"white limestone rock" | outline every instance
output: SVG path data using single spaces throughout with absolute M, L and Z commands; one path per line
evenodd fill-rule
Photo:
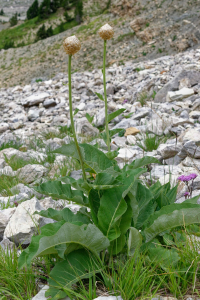
M 9 209 L 5 209 L 1 211 L 0 212 L 0 239 L 3 238 L 3 234 L 6 227 L 10 219 L 14 213 L 16 209 L 17 208 L 7 208 Z
M 51 219 L 46 218 L 39 216 L 41 215 L 33 215 L 34 212 L 43 210 L 43 208 L 40 203 L 38 199 L 35 197 L 30 200 L 28 200 L 20 204 L 16 209 L 14 213 L 10 219 L 5 229 L 4 234 L 4 238 L 7 238 L 13 241 L 17 244 L 30 244 L 31 238 L 33 234 L 37 233 L 37 226 L 41 227 L 45 225 L 46 224 L 55 222 Z
M 169 91 L 167 94 L 166 100 L 169 102 L 178 101 L 179 101 L 190 96 L 194 94 L 194 90 L 191 88 L 187 88 L 185 87 L 180 90 L 178 91 Z
M 43 176 L 47 175 L 48 171 L 48 169 L 41 165 L 37 164 L 29 164 L 17 170 L 17 175 L 21 181 L 23 181 L 26 183 L 31 183 L 42 178 Z

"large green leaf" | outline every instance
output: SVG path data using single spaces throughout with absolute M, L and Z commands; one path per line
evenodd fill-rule
M 121 234 L 119 237 L 111 242 L 109 247 L 108 250 L 111 256 L 112 255 L 116 255 L 120 253 L 123 249 L 126 243 L 126 238 L 125 234 Z
M 147 228 L 145 228 L 144 233 L 147 242 L 151 241 L 154 238 L 159 234 L 164 231 L 169 230 L 178 226 L 185 226 L 196 223 L 200 223 L 200 207 L 198 204 L 184 203 L 184 202 L 180 204 L 173 204 L 166 206 L 165 206 L 159 210 L 160 211 L 154 213 L 148 220 Z
M 53 219 L 57 221 L 59 221 L 63 220 L 66 222 L 67 222 L 78 225 L 89 224 L 90 222 L 90 221 L 89 217 L 86 216 L 79 212 L 79 210 L 75 215 L 69 208 L 65 208 L 59 211 L 52 208 L 48 208 L 47 210 L 43 210 L 39 212 L 35 212 L 34 214 L 38 214 L 44 217 Z
M 98 220 L 97 216 L 100 205 L 100 192 L 96 191 L 98 190 L 91 189 L 90 193 L 89 194 L 89 201 L 91 212 L 92 219 L 95 225 L 98 226 Z
M 99 227 L 102 231 L 109 239 L 111 241 L 119 237 L 120 233 L 119 222 L 122 215 L 126 212 L 127 208 L 127 204 L 124 199 L 131 189 L 134 184 L 135 180 L 144 172 L 144 169 L 139 169 L 135 170 L 131 170 L 129 176 L 126 176 L 126 174 L 123 174 L 115 179 L 122 181 L 124 185 L 121 187 L 114 187 L 108 190 L 104 190 L 102 196 L 100 200 L 100 207 L 98 213 Z M 131 202 L 130 205 L 131 207 Z
M 138 203 L 140 211 L 141 210 L 153 199 L 153 195 L 149 189 L 139 182 L 138 182 L 136 198 L 136 199 Z
M 31 261 L 34 257 L 41 256 L 48 254 L 58 254 L 62 257 L 67 254 L 75 250 L 80 247 L 85 248 L 97 255 L 101 251 L 109 246 L 109 241 L 96 226 L 91 224 L 85 225 L 80 226 L 69 223 L 64 223 L 54 235 L 51 235 L 51 239 L 49 236 L 42 236 L 37 242 L 37 246 L 31 247 L 32 243 L 31 241 L 30 248 L 29 254 L 26 258 L 26 263 L 30 266 Z
M 19 268 L 21 268 L 27 264 L 28 265 L 30 265 L 32 259 L 39 246 L 39 242 L 42 237 L 46 237 L 54 235 L 62 226 L 65 222 L 64 220 L 55 223 L 51 223 L 44 226 L 40 229 L 41 231 L 40 235 L 34 236 L 32 238 L 29 247 L 24 250 L 19 257 L 18 264 Z
M 90 168 L 93 172 L 94 173 L 99 173 L 103 171 L 105 171 L 113 175 L 118 173 L 120 171 L 118 167 L 114 164 L 114 162 L 107 157 L 104 153 L 95 147 L 91 145 L 87 144 L 79 144 L 79 145 L 84 162 L 86 166 Z M 64 155 L 73 157 L 79 160 L 79 156 L 76 147 L 74 143 L 70 143 L 72 144 L 64 145 L 60 148 L 52 152 L 57 153 L 59 153 Z
M 45 294 L 46 297 L 52 296 L 52 300 L 60 299 L 68 295 L 63 291 L 68 290 L 72 287 L 73 283 L 74 284 L 78 281 L 93 276 L 96 272 L 101 270 L 100 264 L 95 256 L 88 251 L 84 249 L 81 249 L 74 251 L 67 255 L 66 259 L 59 263 L 57 263 L 50 273 L 50 278 L 48 281 L 50 287 Z
M 153 157 L 150 157 L 147 156 L 143 157 L 144 158 L 134 160 L 131 164 L 127 165 L 124 166 L 123 170 L 135 169 L 145 166 L 149 164 L 154 163 L 160 164 L 160 161 L 157 159 Z
M 119 226 L 119 222 L 117 222 L 126 211 L 127 209 L 127 205 L 125 201 L 122 197 L 122 194 L 124 190 L 124 187 L 115 187 L 117 188 L 112 188 L 103 192 L 103 195 L 100 200 L 100 207 L 98 213 L 98 221 L 99 221 L 98 225 L 101 230 L 109 239 L 111 241 L 119 237 L 120 233 Z
M 168 198 L 167 195 L 170 191 L 170 182 L 167 183 L 163 185 L 158 189 L 157 190 L 156 194 L 155 195 L 154 199 L 157 203 L 157 210 L 158 210 L 164 206 L 169 205 L 171 200 L 171 199 Z M 174 194 L 174 188 L 172 191 L 172 195 L 171 196 L 173 197 L 175 193 L 176 196 L 176 190 Z M 169 195 L 170 197 L 170 194 Z
M 119 227 L 121 232 L 121 234 L 125 234 L 130 227 L 131 225 L 133 213 L 131 205 L 131 201 L 129 197 L 126 197 L 125 200 L 127 205 L 127 209 L 125 213 L 122 215 Z
M 108 115 L 108 122 L 109 122 L 118 116 L 126 110 L 127 109 L 122 109 L 124 108 L 120 109 Z
M 161 246 L 163 245 L 157 245 L 157 246 L 153 248 L 149 248 L 148 252 L 150 260 L 155 263 L 155 262 L 157 263 L 166 271 L 170 269 L 171 272 L 171 268 L 176 266 L 177 262 L 181 259 L 180 258 L 176 250 L 172 248 L 173 249 L 167 249 L 163 247 Z
M 69 184 L 64 184 L 60 181 L 49 181 L 44 183 L 43 183 L 39 186 L 33 188 L 39 193 L 51 196 L 55 198 L 67 200 L 75 202 L 79 204 L 88 206 L 88 198 L 84 196 L 83 192 L 82 191 L 74 190 L 71 189 L 71 185 Z
M 134 227 L 130 227 L 130 229 L 128 241 L 128 251 L 129 255 L 133 255 L 135 251 L 139 249 L 142 243 L 142 236 L 139 231 L 135 228 Z
M 173 204 L 176 200 L 178 185 L 178 183 L 174 188 L 170 189 L 166 195 L 167 200 L 168 198 L 168 203 Z

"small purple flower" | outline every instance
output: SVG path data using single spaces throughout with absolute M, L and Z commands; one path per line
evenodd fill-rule
M 183 181 L 186 182 L 190 181 L 192 178 L 191 179 L 190 175 L 186 176 L 185 175 Z
M 14 201 L 14 205 L 17 207 L 18 206 L 18 202 L 16 201 Z
M 179 181 L 184 181 L 185 175 L 182 175 L 177 178 Z
M 185 192 L 184 195 L 185 196 L 189 196 L 190 195 L 189 192 Z
M 192 177 L 190 178 L 194 180 L 198 175 L 194 173 L 193 173 L 188 176 Z
M 191 174 L 187 176 L 183 175 L 182 175 L 179 177 L 178 178 L 179 181 L 187 182 L 191 180 L 194 180 L 198 175 L 194 173 Z
M 123 104 L 127 103 L 128 101 L 126 98 L 123 102 Z

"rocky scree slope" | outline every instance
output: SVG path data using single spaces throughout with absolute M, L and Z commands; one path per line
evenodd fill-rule
M 67 57 L 62 48 L 62 42 L 66 36 L 76 34 L 81 41 L 82 45 L 81 51 L 77 54 L 72 65 L 73 71 L 80 71 L 89 70 L 102 67 L 102 58 L 103 44 L 97 33 L 99 28 L 107 22 L 114 27 L 115 33 L 114 38 L 108 43 L 109 47 L 107 58 L 107 64 L 112 65 L 115 63 L 119 66 L 130 60 L 135 62 L 173 54 L 187 50 L 198 48 L 200 40 L 200 33 L 199 29 L 200 21 L 199 15 L 200 11 L 200 0 L 192 1 L 167 0 L 149 1 L 145 0 L 137 1 L 136 0 L 124 1 L 112 0 L 108 13 L 100 14 L 102 9 L 106 7 L 107 1 L 101 1 L 97 0 L 94 5 L 93 1 L 84 1 L 84 23 L 58 35 L 52 37 L 24 47 L 5 50 L 1 50 L 0 55 L 0 87 L 5 87 L 20 84 L 22 85 L 29 84 L 33 78 L 44 78 L 49 79 L 59 72 L 65 72 L 67 67 Z M 95 14 L 95 17 L 89 17 Z
M 124 136 L 116 136 L 112 138 L 111 146 L 112 150 L 120 150 L 116 159 L 120 167 L 137 158 L 141 158 L 145 155 L 157 157 L 162 165 L 153 164 L 150 173 L 148 172 L 140 177 L 144 182 L 159 180 L 163 184 L 170 180 L 172 184 L 176 184 L 178 176 L 185 174 L 195 173 L 199 176 L 194 180 L 193 191 L 193 196 L 200 194 L 200 70 L 200 50 L 197 49 L 173 56 L 167 56 L 153 60 L 148 60 L 143 63 L 135 63 L 131 62 L 119 67 L 115 65 L 107 69 L 107 89 L 109 113 L 121 108 L 126 108 L 124 114 L 114 119 L 110 124 L 110 128 L 121 128 L 127 130 Z M 33 186 L 50 178 L 71 173 L 76 179 L 80 174 L 80 170 L 74 170 L 73 162 L 62 155 L 56 155 L 53 161 L 47 161 L 48 152 L 58 148 L 63 144 L 68 144 L 72 138 L 68 135 L 61 136 L 59 131 L 58 126 L 70 125 L 68 98 L 68 79 L 66 74 L 60 73 L 50 80 L 25 86 L 17 86 L 13 88 L 0 89 L 1 108 L 0 117 L 0 147 L 10 142 L 11 147 L 0 151 L 0 174 L 2 182 L 6 177 L 11 183 L 9 191 L 1 188 L 0 203 L 0 239 L 3 239 L 2 246 L 12 238 L 16 244 L 29 244 L 31 237 L 35 231 L 35 224 L 42 226 L 51 221 L 40 216 L 36 216 L 34 220 L 29 216 L 35 211 L 55 207 L 59 209 L 66 206 L 75 211 L 79 210 L 79 206 L 40 195 L 34 191 Z M 103 93 L 102 74 L 100 70 L 95 70 L 91 72 L 73 73 L 73 98 L 74 108 L 80 109 L 75 116 L 76 129 L 79 136 L 79 141 L 86 140 L 92 144 L 98 143 L 100 149 L 107 152 L 107 146 L 99 137 L 99 128 L 105 124 L 104 103 L 96 96 L 95 92 Z M 157 150 L 151 151 L 145 151 L 138 146 L 138 142 L 144 145 L 145 137 L 147 132 L 161 137 L 166 136 L 165 142 L 161 142 Z M 177 202 L 183 202 L 186 188 L 183 182 L 178 186 Z M 12 164 L 13 159 L 17 161 L 21 160 L 28 163 L 17 167 Z M 91 125 L 86 118 L 86 112 L 94 117 L 93 122 L 95 126 Z M 145 93 L 146 102 L 142 108 L 141 104 Z M 65 174 L 60 170 L 67 164 Z M 15 200 L 18 206 L 14 207 Z M 137 67 L 142 70 L 137 72 Z M 13 149 L 13 144 L 18 145 Z

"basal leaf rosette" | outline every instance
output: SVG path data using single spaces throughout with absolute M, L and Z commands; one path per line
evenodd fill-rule
M 114 34 L 114 30 L 113 29 L 109 24 L 106 24 L 100 28 L 98 34 L 99 32 L 100 37 L 104 40 L 108 40 L 112 38 Z
M 64 40 L 63 45 L 65 52 L 69 55 L 73 55 L 78 52 L 81 48 L 81 44 L 78 38 L 74 35 L 69 37 Z

